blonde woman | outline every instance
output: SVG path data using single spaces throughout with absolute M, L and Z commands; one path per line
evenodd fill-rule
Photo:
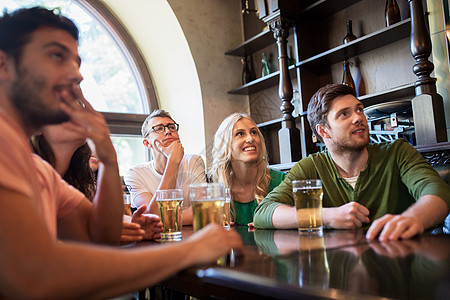
M 230 187 L 232 202 L 232 213 L 235 225 L 247 225 L 253 221 L 254 210 L 260 201 L 285 178 L 285 174 L 278 171 L 269 169 L 264 138 L 253 120 L 249 115 L 242 113 L 234 113 L 229 116 L 222 122 L 217 131 L 214 138 L 214 144 L 212 153 L 213 159 L 212 166 L 209 173 L 210 178 L 215 182 L 223 182 L 226 186 Z

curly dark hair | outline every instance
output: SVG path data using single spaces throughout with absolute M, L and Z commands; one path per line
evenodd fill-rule
M 0 49 L 9 55 L 13 57 L 16 63 L 20 62 L 20 60 L 23 48 L 30 40 L 30 35 L 35 31 L 41 28 L 46 27 L 61 29 L 67 31 L 77 42 L 79 37 L 79 31 L 75 24 L 69 19 L 61 15 L 53 10 L 49 10 L 39 6 L 19 9 L 11 13 L 4 11 L 3 15 L 0 19 Z
M 94 198 L 96 184 L 94 175 L 89 165 L 89 160 L 92 152 L 87 143 L 85 143 L 76 150 L 72 156 L 68 169 L 62 177 L 65 181 L 80 191 L 90 200 Z M 48 142 L 42 134 L 35 134 L 29 139 L 34 152 L 40 156 L 55 168 L 55 156 Z
M 308 105 L 308 112 L 307 117 L 311 128 L 314 134 L 319 140 L 323 142 L 322 137 L 317 133 L 316 126 L 318 124 L 324 125 L 328 125 L 327 120 L 327 116 L 329 111 L 332 104 L 335 99 L 347 95 L 352 95 L 356 98 L 356 93 L 354 89 L 346 85 L 340 84 L 328 84 L 317 91 L 311 98 Z

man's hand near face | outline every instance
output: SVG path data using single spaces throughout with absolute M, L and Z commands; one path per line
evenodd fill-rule
M 174 163 L 179 164 L 184 155 L 184 149 L 179 139 L 178 140 L 174 140 L 170 142 L 165 146 L 159 140 L 155 140 L 155 149 L 164 155 L 170 162 Z

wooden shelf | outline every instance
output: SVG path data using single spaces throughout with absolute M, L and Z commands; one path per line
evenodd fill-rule
M 430 145 L 424 145 L 414 146 L 418 152 L 422 153 L 439 151 L 450 150 L 450 142 L 440 142 L 442 143 L 438 143 Z
M 282 120 L 282 118 L 278 118 L 280 119 L 276 119 L 261 123 L 257 124 L 257 127 L 260 128 L 268 127 L 268 126 L 280 124 Z
M 321 1 L 316 1 L 305 8 L 300 13 L 301 18 L 313 19 L 317 19 L 326 17 L 354 4 L 362 0 L 319 0 Z M 229 55 L 242 57 L 246 55 L 249 55 L 257 51 L 276 43 L 272 31 L 268 29 L 245 41 L 236 47 L 225 52 L 225 55 Z
M 381 47 L 410 36 L 411 25 L 411 21 L 409 18 L 400 22 L 372 33 L 366 35 L 346 44 L 344 44 L 301 61 L 297 65 L 298 67 L 309 68 L 314 68 L 328 66 L 341 61 L 346 57 L 353 57 Z
M 400 98 L 411 96 L 413 99 L 415 92 L 414 82 L 406 85 L 401 86 L 385 91 L 377 93 L 370 94 L 359 97 L 358 98 L 364 105 L 366 108 L 372 105 L 385 102 L 394 101 Z M 282 123 L 282 118 L 280 118 L 257 124 L 257 128 L 262 128 Z M 308 112 L 302 112 L 297 118 L 302 117 L 306 117 Z
M 245 41 L 245 42 L 234 48 L 225 52 L 226 55 L 230 55 L 242 57 L 248 55 L 264 48 L 271 45 L 275 44 L 275 40 L 272 32 L 268 29 L 249 39 Z
M 279 71 L 274 72 L 268 75 L 257 79 L 249 83 L 232 90 L 228 91 L 228 94 L 232 94 L 249 95 L 256 92 L 261 91 L 270 87 L 278 85 L 279 79 Z M 297 66 L 293 65 L 289 67 L 291 80 L 297 77 L 296 67 Z
M 410 19 L 405 19 L 403 21 L 357 39 L 347 44 L 344 44 L 304 60 L 299 62 L 296 66 L 304 68 L 318 68 L 336 63 L 342 61 L 344 57 L 353 57 L 375 49 L 386 45 L 409 36 L 411 24 Z M 250 53 L 256 51 L 274 43 L 271 32 L 267 30 L 247 41 L 241 45 L 233 49 L 226 52 L 226 54 L 231 55 L 242 56 L 246 53 Z M 247 84 L 227 92 L 230 94 L 235 94 L 248 95 L 268 88 L 277 85 L 279 76 L 279 70 L 267 76 L 255 80 Z M 296 78 L 297 74 L 294 66 L 290 66 L 290 71 L 291 79 Z
M 366 95 L 358 97 L 360 101 L 364 104 L 365 107 L 369 107 L 369 106 L 385 102 L 396 100 L 400 98 L 411 96 L 411 100 L 415 95 L 415 88 L 414 83 L 409 83 L 411 84 L 404 85 L 380 92 Z
M 323 0 L 319 0 L 321 1 L 316 1 L 304 9 L 301 13 L 302 17 L 310 20 L 314 20 L 321 19 L 333 14 L 354 4 L 362 0 L 327 0 L 329 1 Z

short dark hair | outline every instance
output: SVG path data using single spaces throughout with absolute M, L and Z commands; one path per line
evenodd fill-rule
M 156 109 L 146 118 L 142 125 L 141 129 L 141 133 L 144 138 L 145 138 L 145 134 L 147 133 L 147 126 L 149 122 L 152 118 L 158 117 L 165 118 L 169 118 L 175 123 L 176 123 L 172 117 L 171 117 L 170 113 L 164 110 L 160 109 Z
M 52 10 L 47 9 L 36 5 L 35 7 L 19 9 L 9 14 L 5 9 L 3 16 L 0 19 L 0 49 L 12 57 L 13 57 L 16 63 L 20 61 L 23 48 L 30 40 L 30 35 L 35 31 L 41 28 L 46 27 L 61 29 L 66 31 L 71 34 L 74 39 L 78 42 L 79 36 L 79 31 L 75 24 L 69 19 Z
M 323 141 L 323 140 L 316 130 L 316 125 L 319 124 L 323 125 L 327 125 L 327 116 L 333 101 L 337 98 L 347 95 L 352 95 L 356 98 L 356 93 L 354 89 L 346 85 L 340 84 L 328 84 L 317 91 L 311 98 L 308 105 L 307 117 L 311 128 L 316 137 L 320 140 Z

